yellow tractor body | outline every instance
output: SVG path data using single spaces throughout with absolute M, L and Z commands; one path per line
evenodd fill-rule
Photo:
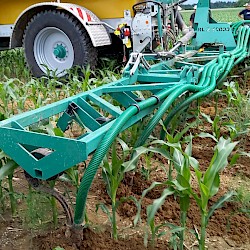
M 104 19 L 121 18 L 124 16 L 124 10 L 130 9 L 138 1 L 134 0 L 93 0 L 89 1 L 79 0 L 69 0 L 67 1 L 60 1 L 63 3 L 70 3 L 77 4 L 84 7 L 88 9 L 98 16 L 100 19 Z M 1 0 L 0 17 L 0 24 L 13 24 L 19 15 L 27 8 L 34 4 L 41 3 L 45 1 L 27 0 L 22 1 L 18 0 Z

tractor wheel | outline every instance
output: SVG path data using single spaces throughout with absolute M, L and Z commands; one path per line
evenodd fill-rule
M 26 60 L 34 76 L 39 77 L 48 73 L 51 75 L 55 73 L 57 76 L 61 77 L 67 74 L 67 70 L 76 65 L 84 66 L 89 65 L 93 68 L 97 62 L 97 49 L 93 47 L 91 40 L 81 23 L 73 17 L 62 11 L 55 10 L 53 11 L 45 11 L 37 14 L 31 19 L 26 28 L 23 39 L 23 46 L 25 50 L 25 54 Z

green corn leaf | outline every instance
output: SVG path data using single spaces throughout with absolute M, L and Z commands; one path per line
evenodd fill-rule
M 0 168 L 0 180 L 2 180 L 7 176 L 12 174 L 14 170 L 18 167 L 18 164 L 12 160 L 8 160 L 7 163 Z
M 176 148 L 180 150 L 181 150 L 181 144 L 178 142 L 172 142 L 174 143 L 170 142 L 166 142 L 162 140 L 155 140 L 151 142 L 150 145 L 159 144 L 160 146 L 165 145 L 169 147 Z
M 245 156 L 250 157 L 250 151 L 249 153 L 245 152 L 242 152 L 239 154 Z
M 186 212 L 187 214 L 190 204 L 190 196 L 189 194 L 187 195 L 181 196 L 180 199 L 180 209 L 182 212 Z
M 177 179 L 176 179 L 181 186 L 185 189 L 190 188 L 190 186 L 189 179 L 186 179 L 183 175 L 179 174 L 177 175 Z
M 54 133 L 56 136 L 63 137 L 64 137 L 64 135 L 63 131 L 59 128 L 54 128 L 53 131 L 54 129 Z
M 189 157 L 189 162 L 192 167 L 197 170 L 199 170 L 199 162 L 193 157 Z
M 175 142 L 174 137 L 168 133 L 167 132 L 166 137 L 167 141 L 173 143 Z
M 206 226 L 208 223 L 208 221 L 210 217 L 211 217 L 215 210 L 219 208 L 227 201 L 231 199 L 231 197 L 237 194 L 235 191 L 231 191 L 225 194 L 225 195 L 218 199 L 216 203 L 215 202 L 211 208 L 210 208 L 206 217 Z
M 151 148 L 142 147 L 138 147 L 135 151 L 131 160 L 122 164 L 125 169 L 125 173 L 126 172 L 130 171 L 136 168 L 137 162 L 139 158 L 142 154 L 147 154 L 145 153 L 151 152 L 160 154 L 167 159 L 169 159 L 171 158 L 169 154 L 165 149 L 161 148 L 149 147 Z
M 107 192 L 110 198 L 111 198 L 111 192 L 112 194 L 111 189 L 111 178 L 108 178 L 111 176 L 107 173 L 106 169 L 103 168 L 102 171 L 102 175 L 103 179 L 106 184 Z
M 175 137 L 174 138 L 174 142 L 179 142 L 183 136 L 183 135 L 187 133 L 190 129 L 191 128 L 195 126 L 199 123 L 198 119 L 196 120 L 195 121 L 191 123 L 186 126 L 185 127 L 181 132 L 177 133 Z
M 181 173 L 185 179 L 186 179 L 189 183 L 191 174 L 190 170 L 190 167 L 189 156 L 185 154 L 184 155 L 184 164 L 183 164 Z
M 214 140 L 215 142 L 219 142 L 218 141 L 215 136 L 212 135 L 208 133 L 201 132 L 201 133 L 197 135 L 198 137 L 205 138 L 210 138 Z
M 174 187 L 179 191 L 184 192 L 182 191 L 187 190 L 187 187 L 182 186 L 180 182 L 177 180 L 175 180 L 171 182 Z
M 213 122 L 210 116 L 205 114 L 206 113 L 201 113 L 201 114 L 206 120 L 208 122 L 211 124 L 213 124 Z
M 173 162 L 175 167 L 178 172 L 181 172 L 182 171 L 182 167 L 183 165 L 185 160 L 183 154 L 178 149 L 174 148 L 173 157 Z
M 207 186 L 202 183 L 200 183 L 201 195 L 201 203 L 203 212 L 206 213 L 207 211 L 207 207 L 209 196 L 209 190 Z
M 216 173 L 214 178 L 213 185 L 212 184 L 211 189 L 209 194 L 209 198 L 210 198 L 216 194 L 217 194 L 218 190 L 219 190 L 220 182 L 220 177 L 218 173 Z
M 163 148 L 157 148 L 151 147 L 147 150 L 150 152 L 157 153 L 161 155 L 167 159 L 171 159 L 170 154 Z
M 118 138 L 115 139 L 119 142 L 119 143 L 121 146 L 123 151 L 124 157 L 125 158 L 129 155 L 130 151 L 128 146 L 122 139 Z
M 107 214 L 108 218 L 112 224 L 112 216 L 108 208 L 105 204 L 101 203 L 97 204 L 96 205 L 96 211 L 95 212 L 97 213 L 100 207 L 102 211 L 106 214 Z
M 201 190 L 205 197 L 208 197 L 209 195 L 209 190 L 207 186 L 202 183 L 200 183 Z
M 103 166 L 108 175 L 111 176 L 112 174 L 112 166 L 113 165 L 109 164 L 107 156 L 105 156 L 103 160 Z
M 142 154 L 144 154 L 148 152 L 148 149 L 142 146 L 137 148 L 136 148 L 132 156 L 132 159 L 128 161 L 123 163 L 122 165 L 125 169 L 124 168 L 124 172 L 127 172 L 132 170 L 136 168 L 137 164 L 137 162 L 139 158 Z
M 237 143 L 238 142 L 231 143 L 229 138 L 227 140 L 222 137 L 221 137 L 217 145 L 215 153 L 207 170 L 204 175 L 204 179 L 203 181 L 204 185 L 206 185 L 210 193 L 211 189 L 212 190 L 216 175 L 226 167 L 228 163 L 227 159 L 236 145 Z M 215 184 L 216 185 L 217 181 Z
M 143 199 L 147 194 L 150 191 L 157 186 L 162 186 L 167 184 L 160 182 L 153 182 L 150 186 L 149 188 L 145 189 L 142 193 L 141 197 L 138 203 L 136 204 L 138 205 L 137 208 L 137 213 L 134 220 L 134 225 L 136 225 L 140 219 L 141 208 L 141 204 Z
M 6 89 L 6 91 L 10 97 L 14 100 L 18 99 L 17 98 L 15 94 L 15 91 L 12 90 L 14 89 L 10 86 L 12 82 L 13 84 L 14 80 L 15 79 L 11 79 L 5 84 L 7 84 Z
M 190 158 L 192 155 L 192 135 L 190 135 L 190 141 L 187 146 L 185 150 L 185 154 L 189 156 Z
M 163 231 L 157 234 L 157 238 L 159 238 L 166 235 L 168 233 L 164 231 Z M 158 231 L 159 230 L 156 226 L 156 230 Z
M 112 148 L 112 167 L 113 171 L 114 171 L 116 163 L 119 161 L 116 151 L 116 145 L 117 144 L 113 143 Z
M 170 228 L 170 232 L 173 233 L 177 233 L 185 230 L 185 228 L 183 227 L 177 226 L 171 223 L 166 223 L 164 224 Z
M 151 187 L 149 187 L 143 191 L 141 197 L 141 201 L 146 195 L 146 194 L 154 188 L 158 186 L 162 186 L 166 184 L 165 183 L 159 182 L 154 182 L 149 186 Z
M 199 184 L 201 183 L 202 173 L 199 169 L 194 168 L 197 179 Z
M 163 193 L 162 193 L 161 197 L 155 200 L 154 201 L 152 205 L 150 205 L 147 212 L 148 216 L 147 220 L 148 226 L 154 219 L 155 215 L 158 210 L 162 205 L 165 201 L 166 197 L 172 195 L 175 191 L 174 189 L 170 187 L 171 188 L 164 189 Z
M 233 155 L 230 161 L 230 166 L 231 166 L 235 165 L 240 156 L 240 155 L 241 154 L 237 153 Z

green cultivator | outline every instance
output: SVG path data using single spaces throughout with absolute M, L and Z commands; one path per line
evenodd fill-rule
M 132 126 L 150 114 L 154 114 L 145 129 L 137 140 L 135 147 L 143 145 L 163 116 L 166 113 L 165 127 L 177 113 L 189 105 L 192 101 L 211 93 L 222 80 L 226 77 L 233 67 L 241 62 L 250 55 L 250 27 L 242 23 L 230 24 L 210 22 L 207 1 L 200 1 L 197 11 L 197 22 L 189 32 L 176 42 L 171 50 L 154 53 L 132 53 L 120 80 L 108 84 L 29 112 L 14 116 L 0 123 L 0 131 L 1 137 L 0 148 L 23 168 L 31 180 L 47 180 L 56 177 L 64 171 L 76 164 L 86 160 L 90 154 L 94 154 L 83 176 L 77 196 L 74 219 L 69 219 L 73 225 L 82 225 L 83 217 L 88 192 L 98 168 L 114 140 L 120 132 Z M 43 124 L 52 117 L 57 119 L 56 126 L 64 132 L 69 129 L 73 121 L 77 122 L 83 129 L 84 133 L 77 138 L 69 138 L 50 135 L 31 130 L 36 125 Z M 148 96 L 145 100 L 137 93 L 146 91 Z M 168 110 L 173 103 L 177 104 L 169 114 Z M 185 99 L 179 98 L 185 94 Z M 63 199 L 60 203 L 65 203 Z

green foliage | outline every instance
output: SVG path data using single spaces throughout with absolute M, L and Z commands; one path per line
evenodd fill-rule
M 118 239 L 117 231 L 116 218 L 116 210 L 120 203 L 116 199 L 117 191 L 120 184 L 124 177 L 125 173 L 130 171 L 134 169 L 132 165 L 131 166 L 125 165 L 123 164 L 128 155 L 130 151 L 126 143 L 120 139 L 118 137 L 117 140 L 121 147 L 122 152 L 121 153 L 121 157 L 118 156 L 117 151 L 117 146 L 115 142 L 113 145 L 111 155 L 111 159 L 109 159 L 109 154 L 107 154 L 107 155 L 103 162 L 102 171 L 102 175 L 104 180 L 106 184 L 108 194 L 111 199 L 112 207 L 112 216 L 108 213 L 108 209 L 101 205 L 102 210 L 107 213 L 112 223 L 113 238 L 116 240 Z
M 243 7 L 246 3 L 250 2 L 247 0 L 238 0 L 237 2 L 236 0 L 235 7 Z
M 151 243 L 154 247 L 155 243 L 155 240 L 163 235 L 165 235 L 161 232 L 158 231 L 166 224 L 155 225 L 155 215 L 158 209 L 162 206 L 165 201 L 166 197 L 171 195 L 174 193 L 174 189 L 170 187 L 171 188 L 168 188 L 164 189 L 160 198 L 154 200 L 153 204 L 148 206 L 147 209 L 147 225 L 149 226 L 151 233 L 152 236 Z
M 3 181 L 7 176 L 8 180 L 8 186 L 7 193 L 9 196 L 11 208 L 12 215 L 15 215 L 16 213 L 16 199 L 12 181 L 14 170 L 18 167 L 17 163 L 10 159 L 2 152 L 0 154 L 0 201 L 3 211 L 5 208 L 4 200 L 5 198 L 2 186 Z
M 243 5 L 241 5 L 240 8 L 231 8 L 217 9 L 213 9 L 211 10 L 212 14 L 212 18 L 218 22 L 235 22 L 240 20 L 239 16 L 238 18 L 238 13 L 243 9 L 244 9 Z M 189 19 L 194 10 L 192 9 L 193 10 L 181 11 L 181 13 L 182 15 L 186 24 L 189 24 Z
M 76 190 L 77 192 L 79 187 L 80 181 L 80 169 L 79 171 L 78 166 L 75 166 L 65 171 L 64 172 L 62 176 L 60 176 L 60 180 L 62 181 L 71 183 L 75 188 L 76 186 Z
M 26 201 L 25 208 L 19 211 L 19 215 L 21 218 L 23 222 L 24 226 L 30 229 L 47 228 L 51 222 L 51 218 L 53 215 L 51 209 L 51 200 L 47 196 L 42 193 L 39 193 L 35 191 L 30 187 L 28 193 L 24 199 Z
M 5 78 L 17 78 L 24 81 L 31 78 L 31 75 L 29 70 L 26 65 L 23 49 L 16 49 L 12 50 L 0 51 L 0 81 L 4 79 Z
M 240 204 L 239 212 L 241 213 L 245 213 L 249 218 L 250 216 L 250 193 L 245 186 L 244 187 L 243 185 L 238 188 L 237 187 L 236 193 L 233 200 Z
M 230 137 L 233 141 L 234 140 L 239 138 L 244 139 L 250 130 L 249 131 L 250 125 L 250 105 L 249 92 L 246 96 L 240 92 L 239 84 L 235 82 L 231 82 L 229 83 L 225 83 L 223 84 L 227 87 L 226 88 L 223 92 L 227 97 L 228 101 L 228 107 L 224 110 L 223 114 L 224 122 L 222 123 L 229 131 Z
M 153 152 L 159 152 L 172 162 L 175 170 L 177 174 L 176 178 L 163 182 L 155 182 L 147 189 L 143 191 L 141 198 L 139 202 L 141 204 L 142 200 L 146 195 L 150 191 L 157 186 L 163 186 L 167 187 L 163 191 L 161 197 L 155 200 L 152 205 L 149 205 L 147 209 L 147 223 L 151 231 L 153 245 L 155 241 L 155 238 L 159 236 L 158 231 L 164 225 L 155 225 L 154 219 L 157 212 L 164 202 L 167 196 L 174 194 L 179 197 L 180 203 L 181 216 L 180 220 L 182 229 L 186 227 L 186 220 L 190 202 L 190 197 L 193 197 L 199 207 L 201 214 L 201 228 L 199 242 L 199 246 L 201 250 L 205 249 L 205 232 L 208 221 L 211 216 L 216 209 L 222 206 L 223 203 L 231 198 L 236 193 L 233 191 L 229 192 L 215 202 L 212 207 L 208 208 L 208 203 L 211 198 L 217 194 L 220 184 L 220 178 L 219 173 L 226 167 L 228 163 L 227 159 L 238 142 L 231 143 L 230 139 L 219 138 L 213 157 L 207 169 L 204 173 L 199 169 L 199 163 L 196 159 L 192 157 L 192 136 L 188 136 L 189 141 L 184 152 L 180 143 L 181 142 L 171 143 L 158 140 L 151 142 L 149 149 L 140 147 L 134 155 L 129 164 L 135 163 L 140 154 L 138 153 L 144 153 L 149 150 Z M 199 191 L 193 188 L 191 180 L 192 175 L 190 165 L 193 169 L 199 186 Z M 178 235 L 180 240 L 179 249 L 183 249 L 184 241 L 184 230 L 181 230 Z M 141 208 L 139 207 L 134 223 L 137 224 L 140 219 Z M 163 151 L 171 147 L 172 149 L 169 154 Z M 152 147 L 152 145 L 158 145 L 158 147 Z

